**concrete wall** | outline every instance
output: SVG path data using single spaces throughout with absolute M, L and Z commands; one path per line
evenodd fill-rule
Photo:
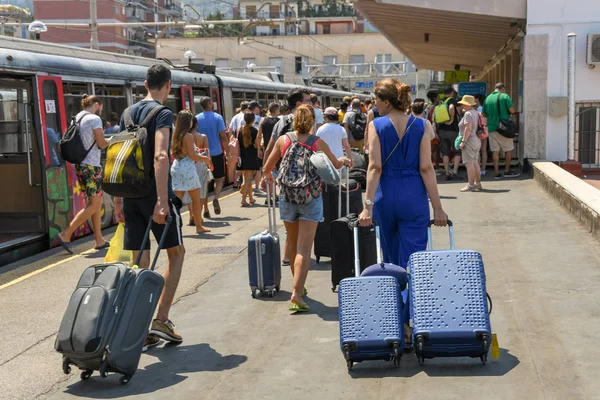
M 547 68 L 546 97 L 567 97 L 567 34 L 572 33 L 577 33 L 576 65 L 576 102 L 600 101 L 600 68 L 590 69 L 586 63 L 587 41 L 587 33 L 600 33 L 600 7 L 590 5 L 589 1 L 579 0 L 570 0 L 566 2 L 559 0 L 528 0 L 528 9 L 527 36 L 547 36 L 545 43 L 535 42 L 535 48 L 531 47 L 538 57 L 541 51 L 545 52 L 545 61 Z M 544 158 L 555 161 L 564 161 L 567 157 L 567 120 L 566 113 L 561 117 L 550 117 L 546 112 L 545 123 L 545 139 L 546 149 Z M 526 96 L 531 100 L 537 100 L 532 104 L 526 101 L 526 109 L 533 106 L 537 111 L 541 111 L 539 89 L 534 85 L 528 86 L 534 93 Z M 540 83 L 538 78 L 535 82 Z
M 523 113 L 525 130 L 522 136 L 523 143 L 524 157 L 532 159 L 545 159 L 547 156 L 546 152 L 547 144 L 547 120 L 548 74 L 547 51 L 549 39 L 547 35 L 535 35 L 529 34 L 525 37 L 524 60 L 524 104 Z
M 216 59 L 229 59 L 229 67 L 243 67 L 242 58 L 254 58 L 256 65 L 260 67 L 269 65 L 269 58 L 276 57 L 283 57 L 283 72 L 285 81 L 289 83 L 303 84 L 303 74 L 296 74 L 295 67 L 295 56 L 307 56 L 309 64 L 323 64 L 324 56 L 336 56 L 338 64 L 349 63 L 350 55 L 364 55 L 365 62 L 372 62 L 378 54 L 392 54 L 391 61 L 404 61 L 405 57 L 379 33 L 365 33 L 363 34 L 341 34 L 315 35 L 310 37 L 305 35 L 293 36 L 275 36 L 251 38 L 244 44 L 238 44 L 238 37 L 208 38 L 193 38 L 161 39 L 157 48 L 157 57 L 165 57 L 176 63 L 188 63 L 183 55 L 186 50 L 191 49 L 197 54 L 197 59 L 201 60 L 206 64 L 216 65 Z M 426 86 L 419 90 L 419 94 L 422 98 L 429 85 L 429 74 L 423 70 L 419 76 L 419 84 Z M 399 78 L 412 85 L 416 83 L 416 73 L 411 73 L 407 79 Z M 350 80 L 351 85 L 358 81 L 378 81 L 377 77 L 359 78 Z M 348 85 L 348 79 L 338 81 L 344 85 Z

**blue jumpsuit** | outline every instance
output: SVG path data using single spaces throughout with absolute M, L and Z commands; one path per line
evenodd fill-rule
M 420 173 L 420 144 L 425 132 L 425 120 L 411 115 L 407 125 L 411 127 L 404 135 L 396 150 L 383 167 L 373 206 L 373 217 L 378 223 L 380 227 L 382 246 L 385 262 L 392 263 L 406 268 L 409 257 L 413 252 L 426 250 L 427 240 L 427 228 L 430 217 L 429 205 L 427 192 Z M 380 140 L 382 163 L 386 160 L 398 142 L 398 135 L 391 121 L 387 116 L 372 120 Z M 406 307 L 405 320 L 408 324 L 408 307 Z M 402 294 L 406 303 L 407 299 L 407 289 Z

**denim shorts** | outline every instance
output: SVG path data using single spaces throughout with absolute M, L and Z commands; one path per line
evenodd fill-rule
M 310 203 L 302 205 L 291 204 L 283 199 L 283 196 L 280 196 L 279 203 L 280 218 L 282 221 L 294 223 L 300 219 L 315 222 L 320 222 L 324 221 L 323 210 L 323 201 L 322 196 L 312 200 Z

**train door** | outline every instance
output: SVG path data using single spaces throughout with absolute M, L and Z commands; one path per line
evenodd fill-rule
M 67 129 L 67 123 L 65 111 L 63 83 L 61 77 L 45 76 L 39 76 L 37 79 L 42 138 L 45 157 L 45 173 L 47 202 L 48 232 L 51 245 L 56 245 L 56 235 L 67 226 L 75 214 L 85 207 L 85 197 L 80 191 L 72 164 L 65 162 L 60 156 L 57 145 L 62 135 Z M 76 230 L 74 236 L 79 236 L 89 232 L 89 228 L 85 224 Z
M 181 86 L 180 89 L 181 93 L 182 109 L 187 109 L 193 112 L 194 114 L 193 94 L 193 90 L 191 86 Z
M 42 239 L 45 234 L 45 218 L 44 199 L 42 185 L 42 170 L 43 162 L 40 142 L 35 130 L 33 110 L 33 89 L 31 80 L 7 78 L 2 77 L 0 81 L 0 187 L 3 193 L 0 197 L 0 253 L 28 242 Z

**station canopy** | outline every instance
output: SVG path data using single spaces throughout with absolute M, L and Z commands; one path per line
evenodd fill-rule
M 398 49 L 419 68 L 441 71 L 453 70 L 459 64 L 461 70 L 469 70 L 473 75 L 482 70 L 505 45 L 516 37 L 525 26 L 526 10 L 526 0 L 505 0 L 501 2 L 491 0 L 466 2 L 460 2 L 444 0 L 426 0 L 419 2 L 408 0 L 355 0 L 354 5 L 366 18 L 373 25 Z

